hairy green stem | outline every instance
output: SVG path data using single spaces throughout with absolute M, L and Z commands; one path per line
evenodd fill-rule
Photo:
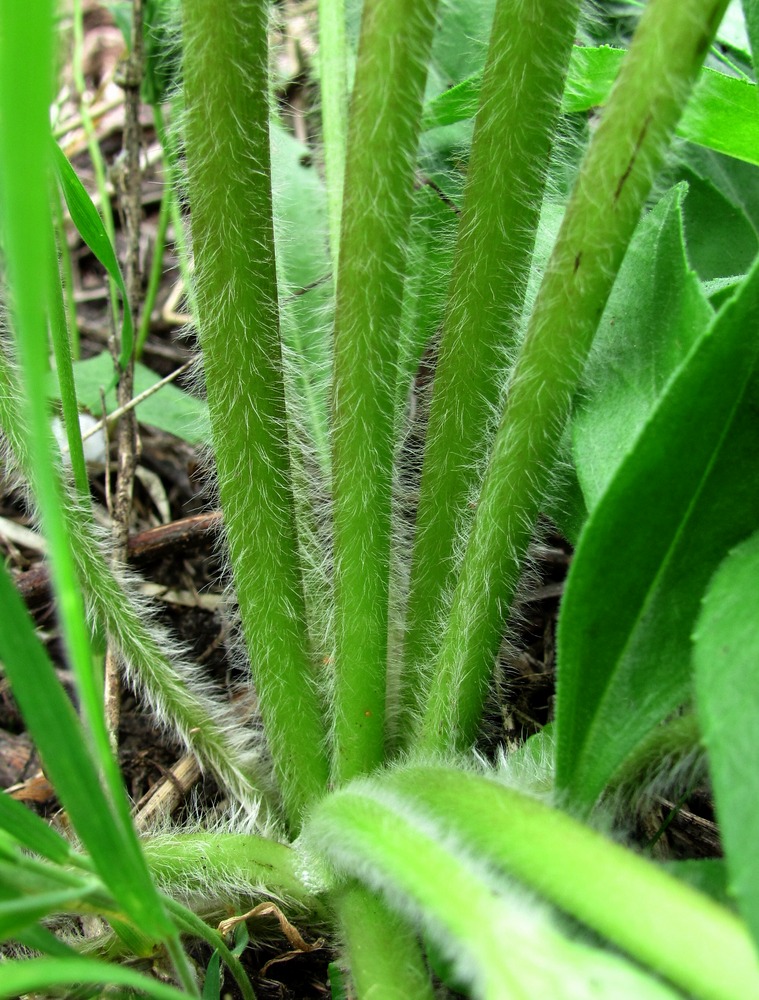
M 349 131 L 335 325 L 333 455 L 335 573 L 335 780 L 340 781 L 378 766 L 383 762 L 387 658 L 394 399 L 398 332 L 401 315 L 406 236 L 412 209 L 413 179 L 428 58 L 435 21 L 436 0 L 367 0 L 364 8 Z
M 184 64 L 188 174 L 200 336 L 218 478 L 218 486 L 244 635 L 267 737 L 291 829 L 297 831 L 304 809 L 327 789 L 328 769 L 325 747 L 326 730 L 308 643 L 291 483 L 279 326 L 272 218 L 267 59 L 267 5 L 261 0 L 185 0 L 183 5 L 185 36 Z
M 467 745 L 474 739 L 504 624 L 575 391 L 603 309 L 655 175 L 691 87 L 726 6 L 725 0 L 651 0 L 643 15 L 603 117 L 585 159 L 532 314 L 525 339 L 510 380 L 506 405 L 486 474 L 422 723 L 420 742 L 428 750 Z
M 306 838 L 322 849 L 338 870 L 376 889 L 380 888 L 389 906 L 415 914 L 436 944 L 454 960 L 454 974 L 473 983 L 472 995 L 488 1000 L 545 997 L 613 996 L 608 979 L 618 987 L 621 995 L 644 996 L 651 1000 L 675 1000 L 669 990 L 656 990 L 654 981 L 617 958 L 568 939 L 552 925 L 546 913 L 510 891 L 506 881 L 452 837 L 449 816 L 434 822 L 418 809 L 411 795 L 399 796 L 382 780 L 355 782 L 321 801 L 310 818 Z M 500 835 L 500 827 L 479 813 L 479 822 L 495 840 Z M 449 804 L 451 818 L 460 810 L 459 804 Z M 630 985 L 648 988 L 634 993 Z M 461 774 L 463 782 L 473 776 Z
M 238 834 L 202 832 L 161 836 L 144 840 L 143 847 L 150 870 L 165 889 L 174 894 L 198 893 L 209 899 L 234 893 L 244 896 L 260 892 L 273 893 L 312 911 L 318 908 L 314 894 L 315 886 L 305 884 L 299 873 L 301 866 L 300 858 L 292 848 L 268 838 Z
M 369 1000 L 373 997 L 381 997 L 385 1000 L 433 1000 L 434 993 L 418 940 L 405 921 L 389 909 L 379 897 L 356 882 L 350 882 L 336 894 L 334 901 L 341 933 L 345 944 L 352 982 L 355 989 L 357 1000 Z
M 423 701 L 425 667 L 434 657 L 439 642 L 440 622 L 456 581 L 458 540 L 471 515 L 468 507 L 481 471 L 474 456 L 485 455 L 494 429 L 492 425 L 502 386 L 515 347 L 538 222 L 549 157 L 579 9 L 579 0 L 500 0 L 496 7 L 475 127 L 455 259 L 436 370 L 423 467 L 414 548 L 404 652 L 406 671 L 403 703 L 412 713 Z
M 427 767 L 398 771 L 389 778 L 388 785 L 401 793 L 433 822 L 443 823 L 451 835 L 458 836 L 488 864 L 505 870 L 696 998 L 712 1000 L 759 997 L 759 965 L 748 930 L 733 913 L 647 861 L 558 810 L 492 780 L 453 769 Z

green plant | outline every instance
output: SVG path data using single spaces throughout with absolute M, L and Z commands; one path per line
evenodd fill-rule
M 202 996 L 219 995 L 219 959 L 247 998 L 254 995 L 237 953 L 205 919 L 230 898 L 239 910 L 261 890 L 342 938 L 350 987 L 358 997 L 432 997 L 431 966 L 460 991 L 479 996 L 759 998 L 756 866 L 756 626 L 740 613 L 757 573 L 756 437 L 759 282 L 755 198 L 743 191 L 747 255 L 724 249 L 736 269 L 718 274 L 683 182 L 650 194 L 727 0 L 649 0 L 568 195 L 563 194 L 560 109 L 606 102 L 602 65 L 572 54 L 580 3 L 497 0 L 483 75 L 423 106 L 438 15 L 435 0 L 364 0 L 341 197 L 341 83 L 330 95 L 327 163 L 335 292 L 333 348 L 315 307 L 287 312 L 288 257 L 273 211 L 266 4 L 261 0 L 183 0 L 184 135 L 199 334 L 220 500 L 239 616 L 266 740 L 264 748 L 160 631 L 100 551 L 83 473 L 74 381 L 55 285 L 49 190 L 53 4 L 7 0 L 0 10 L 0 216 L 12 337 L 0 356 L 0 412 L 9 469 L 27 484 L 46 537 L 66 654 L 77 678 L 81 717 L 76 718 L 6 571 L 0 572 L 1 653 L 7 677 L 79 840 L 71 842 L 9 798 L 0 796 L 0 933 L 43 957 L 3 961 L 1 996 L 71 985 L 112 984 L 158 996 L 201 995 L 180 937 L 198 936 L 214 948 Z M 487 767 L 472 756 L 496 659 L 541 511 L 551 513 L 578 543 L 560 615 L 556 724 Z M 151 705 L 215 775 L 246 819 L 138 839 L 107 734 L 95 648 L 106 637 Z M 600 799 L 629 798 L 652 774 L 696 755 L 704 734 L 737 913 L 592 829 L 587 820 Z M 413 190 L 423 125 L 462 119 L 462 98 L 480 94 L 463 190 L 449 170 L 445 133 L 424 136 L 424 171 L 436 186 Z M 74 475 L 65 472 L 54 450 L 45 400 L 48 324 L 54 342 Z M 691 136 L 724 151 L 718 99 L 733 86 L 703 79 L 689 108 Z M 437 371 L 428 416 L 414 426 L 405 404 L 423 353 L 433 344 Z M 50 930 L 52 914 L 103 915 L 113 932 L 85 947 Z M 733 153 L 751 161 L 757 114 L 755 85 L 743 80 Z M 155 957 L 166 949 L 182 992 L 119 964 L 119 956 Z M 342 14 L 323 0 L 321 29 L 331 60 L 347 65 Z M 703 202 L 721 197 L 716 167 L 708 185 L 683 155 Z M 746 23 L 756 53 L 758 4 L 745 1 Z M 447 205 L 462 204 L 454 248 Z M 572 930 L 566 915 L 596 935 L 593 944 Z M 686 246 L 701 261 L 701 277 L 687 263 Z

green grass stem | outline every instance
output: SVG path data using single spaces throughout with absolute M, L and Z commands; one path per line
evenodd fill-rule
M 63 208 L 63 197 L 58 185 L 53 185 L 52 202 L 56 243 L 58 249 L 63 287 L 65 321 L 69 336 L 71 356 L 77 361 L 80 356 L 80 341 L 74 292 L 74 275 L 70 249 L 67 242 Z
M 53 5 L 45 1 L 28 11 L 17 4 L 4 5 L 0 25 L 0 168 L 4 249 L 7 259 L 13 330 L 20 367 L 19 407 L 9 415 L 12 425 L 25 427 L 28 470 L 48 547 L 51 576 L 66 652 L 75 675 L 85 723 L 97 763 L 104 775 L 113 811 L 113 820 L 120 828 L 130 863 L 140 869 L 139 852 L 119 769 L 111 750 L 103 712 L 101 686 L 95 672 L 88 627 L 65 515 L 63 490 L 47 407 L 39 402 L 46 399 L 48 364 L 47 304 L 49 300 L 51 263 L 54 259 L 49 199 L 50 153 L 49 101 L 52 90 Z
M 166 239 L 171 213 L 171 204 L 174 198 L 174 191 L 167 183 L 164 188 L 160 206 L 155 238 L 153 246 L 151 265 L 140 320 L 140 324 L 135 343 L 135 359 L 139 361 L 142 355 L 145 343 L 150 332 L 152 314 L 155 307 L 163 273 L 163 257 L 166 245 Z
M 106 167 L 86 97 L 86 84 L 83 67 L 84 51 L 84 22 L 82 0 L 72 0 L 73 45 L 72 50 L 72 71 L 76 90 L 79 97 L 79 110 L 88 150 L 95 177 L 96 187 L 100 202 L 100 214 L 111 244 L 115 246 L 115 226 L 108 187 Z M 113 278 L 108 276 L 108 287 L 113 329 L 117 331 L 119 324 L 119 297 L 117 284 Z
M 403 702 L 412 712 L 423 703 L 425 668 L 435 658 L 445 607 L 456 583 L 458 539 L 472 515 L 468 507 L 482 471 L 474 457 L 486 454 L 505 376 L 515 351 L 549 159 L 579 8 L 578 0 L 499 0 L 495 12 L 474 132 L 455 259 L 437 364 L 424 458 L 416 525 L 404 652 L 406 670 Z
M 57 256 L 52 241 L 49 268 L 50 333 L 55 359 L 55 371 L 59 386 L 68 451 L 74 481 L 78 494 L 83 498 L 89 498 L 89 485 L 79 420 L 79 413 L 72 361 L 72 347 L 70 339 Z M 58 198 L 57 190 L 52 197 Z
M 364 7 L 349 129 L 335 326 L 333 406 L 333 449 L 335 596 L 335 780 L 340 781 L 379 766 L 384 758 L 393 449 L 393 411 L 407 231 L 411 218 L 414 170 L 428 60 L 435 21 L 436 0 L 367 0 Z
M 600 124 L 586 156 L 541 287 L 509 385 L 506 405 L 489 463 L 423 719 L 419 740 L 427 750 L 469 745 L 475 736 L 496 654 L 502 639 L 505 617 L 514 594 L 540 505 L 546 492 L 558 444 L 598 322 L 655 175 L 700 66 L 726 6 L 725 0 L 652 0 L 646 8 Z
M 291 483 L 278 313 L 270 180 L 267 26 L 267 5 L 259 0 L 227 0 L 211 5 L 201 0 L 184 0 L 185 39 L 186 138 L 199 328 L 220 495 L 242 624 L 265 729 L 291 829 L 297 830 L 303 810 L 327 789 L 328 769 L 325 747 L 326 729 L 308 642 Z

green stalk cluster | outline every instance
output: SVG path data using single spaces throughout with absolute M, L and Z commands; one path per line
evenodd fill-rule
M 582 166 L 508 386 L 506 404 L 478 502 L 477 510 L 434 672 L 420 737 L 425 750 L 469 745 L 475 737 L 496 653 L 502 639 L 505 615 L 513 597 L 537 515 L 548 486 L 557 448 L 593 337 L 628 244 L 694 80 L 727 4 L 722 0 L 684 0 L 680 3 L 654 2 L 647 7 Z
M 461 533 L 472 519 L 469 503 L 475 495 L 481 470 L 478 458 L 487 452 L 505 375 L 515 351 L 549 159 L 580 3 L 533 0 L 527 3 L 499 0 L 495 12 L 473 139 L 454 264 L 436 369 L 417 513 L 404 654 L 406 669 L 404 707 L 413 714 L 423 702 L 430 666 L 439 645 L 441 625 L 456 580 Z

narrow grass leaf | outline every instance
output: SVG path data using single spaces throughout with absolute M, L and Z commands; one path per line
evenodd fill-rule
M 54 164 L 57 176 L 73 221 L 81 237 L 119 288 L 122 297 L 123 315 L 119 364 L 122 369 L 126 366 L 133 350 L 133 322 L 125 285 L 113 246 L 101 218 L 90 197 L 67 158 L 58 145 L 54 143 Z
M 228 947 L 223 937 L 194 913 L 166 895 L 165 903 L 174 920 L 177 927 L 182 933 L 192 935 L 204 941 L 211 946 L 226 964 L 233 976 L 240 990 L 243 1000 L 255 1000 L 255 996 L 248 976 L 239 959 L 248 942 L 247 931 L 244 923 L 238 926 L 236 937 L 237 943 L 233 951 Z
M 588 510 L 595 506 L 623 457 L 629 452 L 670 381 L 696 341 L 705 331 L 714 315 L 695 273 L 688 268 L 683 237 L 681 205 L 686 194 L 685 184 L 672 188 L 638 227 L 605 310 L 586 365 L 578 405 L 572 420 L 573 451 L 575 464 Z
M 12 1000 L 23 994 L 38 993 L 52 987 L 92 984 L 123 986 L 158 1000 L 187 1000 L 187 993 L 136 972 L 125 966 L 106 963 L 92 959 L 55 957 L 18 960 L 9 960 L 2 963 L 2 974 L 0 978 L 0 997 Z
M 482 859 L 482 863 L 511 875 L 692 996 L 708 1000 L 745 1000 L 759 997 L 759 961 L 745 926 L 733 913 L 661 870 L 658 866 L 610 840 L 565 813 L 529 795 L 484 776 L 447 768 L 427 766 L 400 770 L 385 777 L 385 788 L 399 795 L 430 824 L 440 824 L 449 838 L 460 838 L 470 855 Z M 528 996 L 554 997 L 551 991 L 524 993 Z M 377 781 L 378 796 L 383 785 Z
M 218 951 L 214 951 L 207 965 L 206 972 L 201 994 L 202 1000 L 219 1000 L 221 987 L 220 960 L 220 956 Z
M 756 437 L 756 411 L 759 382 L 755 367 L 759 344 L 759 260 L 735 297 L 723 308 L 685 362 L 590 517 L 582 535 L 569 575 L 558 628 L 557 785 L 577 803 L 590 807 L 624 759 L 649 731 L 688 697 L 691 678 L 690 635 L 708 579 L 727 551 L 757 526 L 755 484 L 759 469 L 759 442 Z
M 72 910 L 74 902 L 81 902 L 84 897 L 80 888 L 72 888 L 53 892 L 20 897 L 0 902 L 0 940 L 16 939 L 19 934 L 44 917 Z
M 87 848 L 104 882 L 131 918 L 148 932 L 160 937 L 170 928 L 144 865 L 135 863 L 131 845 L 127 845 L 104 792 L 73 708 L 57 679 L 51 662 L 35 634 L 32 623 L 4 567 L 0 567 L 0 605 L 4 610 L 6 626 L 0 631 L 0 652 L 7 676 L 26 723 L 45 764 L 45 769 L 84 844 Z
M 696 700 L 704 741 L 707 746 L 717 812 L 729 873 L 729 891 L 737 900 L 740 909 L 759 946 L 759 816 L 756 805 L 759 800 L 759 750 L 756 739 L 756 721 L 759 716 L 759 628 L 755 613 L 755 599 L 759 577 L 759 532 L 731 552 L 720 565 L 706 592 L 694 636 L 694 655 Z
M 435 822 L 415 808 L 412 797 L 390 796 L 380 784 L 356 783 L 324 800 L 316 807 L 307 827 L 307 836 L 341 871 L 380 891 L 391 907 L 416 918 L 448 956 L 455 956 L 455 974 L 471 984 L 473 995 L 484 1000 L 522 1000 L 526 997 L 550 997 L 557 1000 L 588 996 L 613 1000 L 674 1000 L 676 993 L 620 959 L 568 939 L 555 929 L 546 915 L 512 892 L 477 859 L 470 846 L 453 839 L 448 815 Z M 485 824 L 493 833 L 497 829 L 489 818 Z
M 70 844 L 56 831 L 28 808 L 7 794 L 0 794 L 0 827 L 12 836 L 26 849 L 59 864 L 70 864 L 74 853 Z
M 677 134 L 690 141 L 754 164 L 759 164 L 759 120 L 756 113 L 757 89 L 755 84 L 705 68 L 702 72 L 691 99 L 677 128 Z M 583 112 L 605 104 L 609 96 L 625 54 L 624 50 L 604 46 L 596 48 L 576 46 L 573 50 L 562 106 L 563 113 Z M 424 128 L 429 129 L 458 122 L 473 117 L 477 110 L 481 81 L 478 76 L 460 83 L 429 103 L 425 109 Z

